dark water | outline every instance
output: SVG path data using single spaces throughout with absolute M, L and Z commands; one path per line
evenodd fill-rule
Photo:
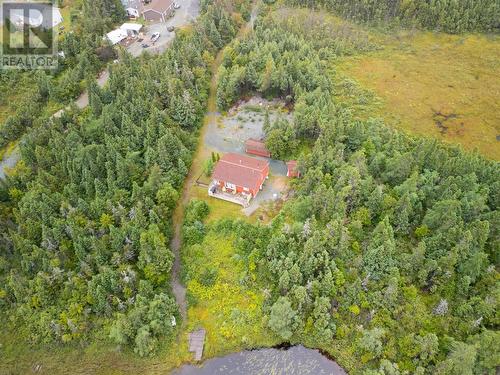
M 287 349 L 265 349 L 250 351 L 246 351 L 208 360 L 199 367 L 188 365 L 184 366 L 179 369 L 174 371 L 172 375 L 343 375 L 347 374 L 339 365 L 322 355 L 319 351 L 306 348 L 302 346 L 294 346 Z

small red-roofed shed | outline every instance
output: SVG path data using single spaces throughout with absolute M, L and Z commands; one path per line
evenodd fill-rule
M 291 160 L 286 163 L 287 165 L 288 170 L 287 173 L 287 177 L 300 177 L 300 173 L 298 170 L 297 165 L 297 161 L 295 160 Z
M 260 156 L 265 157 L 271 157 L 271 153 L 270 152 L 267 148 L 264 142 L 265 141 L 255 139 L 253 138 L 249 138 L 245 143 L 245 151 L 246 153 Z

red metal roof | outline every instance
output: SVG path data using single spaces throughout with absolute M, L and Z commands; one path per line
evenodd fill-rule
M 295 160 L 290 160 L 292 161 L 288 161 L 286 164 L 288 168 L 288 176 L 291 177 L 297 177 L 301 174 L 300 173 L 297 169 L 297 161 Z
M 269 157 L 271 155 L 264 142 L 260 140 L 249 138 L 245 143 L 245 148 L 247 153 L 254 153 L 265 156 Z
M 234 185 L 251 189 L 259 189 L 261 184 L 267 176 L 268 172 L 269 162 L 267 161 L 249 157 L 244 155 L 230 153 L 224 155 L 215 166 L 213 174 L 213 178 L 222 181 L 234 184 Z

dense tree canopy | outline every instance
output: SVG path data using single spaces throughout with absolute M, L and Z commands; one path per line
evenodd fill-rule
M 289 4 L 312 7 L 325 7 L 348 19 L 372 23 L 382 24 L 390 22 L 398 22 L 406 26 L 417 25 L 425 28 L 453 33 L 460 33 L 472 31 L 498 32 L 500 28 L 500 2 L 493 0 L 369 0 L 286 0 Z
M 293 183 L 295 195 L 269 227 L 227 222 L 219 225 L 238 234 L 237 246 L 248 261 L 248 273 L 266 277 L 269 289 L 265 308 L 268 314 L 268 326 L 281 340 L 306 343 L 328 350 L 350 369 L 370 374 L 429 373 L 453 374 L 464 373 L 476 374 L 495 373 L 500 353 L 490 345 L 492 338 L 498 339 L 498 245 L 500 164 L 427 139 L 418 139 L 390 129 L 379 120 L 355 121 L 348 106 L 333 99 L 335 74 L 328 74 L 328 59 L 342 52 L 337 46 L 346 38 L 333 34 L 328 47 L 314 41 L 313 32 L 302 32 L 289 20 L 281 22 L 276 13 L 259 21 L 255 34 L 233 44 L 224 65 L 218 95 L 219 105 L 225 107 L 247 90 L 255 90 L 270 96 L 279 96 L 295 105 L 293 120 L 285 126 L 280 119 L 276 124 L 266 124 L 266 133 L 274 139 L 272 130 L 278 130 L 282 150 L 290 150 L 292 143 L 308 139 L 314 142 L 312 149 L 300 156 L 299 165 L 303 177 Z M 303 19 L 304 25 L 310 26 L 311 21 Z M 486 364 L 486 357 L 494 359 Z
M 171 213 L 177 202 L 179 189 L 190 166 L 196 131 L 200 124 L 207 96 L 209 77 L 208 65 L 224 42 L 233 36 L 238 27 L 223 3 L 209 7 L 192 30 L 180 33 L 166 53 L 158 57 L 145 56 L 139 60 L 125 54 L 119 63 L 112 65 L 109 85 L 102 89 L 93 82 L 88 83 L 90 106 L 85 112 L 66 111 L 61 117 L 44 120 L 22 139 L 21 150 L 24 164 L 2 189 L 2 249 L 0 260 L 1 279 L 0 300 L 3 308 L 10 312 L 12 327 L 19 327 L 32 342 L 63 342 L 89 339 L 96 331 L 120 344 L 131 344 L 140 356 L 152 354 L 157 347 L 159 337 L 169 337 L 172 330 L 172 317 L 177 316 L 177 307 L 170 293 L 168 284 L 173 257 L 169 247 Z M 102 11 L 107 12 L 110 2 L 102 3 Z
M 50 104 L 66 105 L 79 96 L 85 86 L 85 81 L 92 81 L 96 73 L 100 71 L 104 64 L 115 56 L 115 52 L 103 40 L 103 36 L 113 25 L 125 19 L 125 13 L 120 0 L 84 0 L 80 3 L 73 2 L 71 16 L 71 30 L 67 30 L 64 35 L 58 37 L 58 50 L 63 53 L 64 57 L 59 56 L 58 67 L 53 71 L 0 71 L 0 87 L 2 91 L 10 85 L 17 86 L 17 90 L 10 95 L 18 97 L 20 92 L 19 83 L 21 79 L 27 87 L 20 98 L 19 102 L 14 105 L 15 111 L 0 127 L 0 148 L 5 147 L 9 142 L 18 140 L 21 135 L 31 128 L 39 125 L 40 117 L 53 115 L 43 110 Z
M 499 365 L 499 243 L 500 165 L 459 149 L 394 131 L 377 119 L 357 120 L 348 105 L 335 98 L 336 78 L 332 63 L 338 56 L 375 48 L 364 34 L 345 23 L 325 25 L 320 14 L 293 17 L 291 9 L 280 9 L 257 19 L 254 31 L 228 45 L 219 74 L 217 103 L 223 111 L 243 95 L 256 92 L 269 97 L 280 97 L 293 112 L 293 116 L 266 122 L 267 143 L 276 156 L 296 156 L 302 177 L 291 182 L 292 194 L 269 226 L 229 220 L 205 223 L 210 208 L 205 201 L 193 200 L 187 206 L 182 231 L 187 254 L 200 254 L 208 231 L 234 239 L 235 258 L 244 265 L 238 279 L 240 286 L 252 286 L 263 296 L 250 303 L 266 315 L 258 322 L 278 340 L 322 348 L 355 374 L 494 374 Z M 201 1 L 203 15 L 190 30 L 180 31 L 165 55 L 135 59 L 125 54 L 112 68 L 109 83 L 104 89 L 88 80 L 90 106 L 86 111 L 69 110 L 59 119 L 38 119 L 20 144 L 24 162 L 0 190 L 0 307 L 10 319 L 7 326 L 35 343 L 83 341 L 99 336 L 121 345 L 130 345 L 141 357 L 154 353 L 161 341 L 168 342 L 174 334 L 173 320 L 179 313 L 168 284 L 173 258 L 169 245 L 172 212 L 190 164 L 207 98 L 210 63 L 219 49 L 232 40 L 249 8 L 247 2 Z M 359 20 L 407 19 L 381 3 L 330 2 L 333 9 L 373 9 Z M 219 271 L 194 262 L 186 266 L 186 277 L 204 287 L 214 285 Z M 100 28 L 114 20 L 114 1 L 98 1 L 101 18 L 81 27 Z M 52 94 L 45 76 L 39 76 L 39 94 L 42 99 Z M 399 12 L 417 2 L 393 2 Z M 492 29 L 486 17 L 473 29 Z M 435 2 L 425 4 L 459 6 L 469 2 Z M 74 54 L 76 67 L 85 63 L 84 55 Z M 433 27 L 447 25 L 448 19 L 434 19 Z M 68 51 L 81 44 L 68 38 Z M 408 18 L 428 27 L 421 16 Z M 495 13 L 495 7 L 485 0 L 484 7 Z

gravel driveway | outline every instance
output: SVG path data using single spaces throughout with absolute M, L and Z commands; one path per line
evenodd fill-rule
M 227 116 L 222 116 L 217 113 L 215 117 L 217 121 L 212 121 L 208 126 L 204 139 L 205 144 L 208 149 L 221 153 L 227 153 L 232 152 L 245 154 L 244 143 L 249 138 L 253 138 L 260 139 L 264 136 L 263 129 L 265 118 L 265 108 L 268 106 L 275 108 L 279 103 L 267 101 L 259 97 L 253 97 L 253 98 L 230 111 Z M 283 161 L 270 159 L 270 164 L 271 174 L 282 176 L 286 176 L 287 170 L 286 164 Z M 280 114 L 277 109 L 271 109 L 269 115 L 271 123 L 280 115 L 291 118 L 290 114 Z M 252 155 L 252 157 L 260 157 Z
M 269 113 L 270 121 L 273 122 L 279 115 L 291 120 L 293 115 L 282 111 L 283 103 L 276 101 L 268 101 L 260 97 L 256 96 L 245 102 L 240 102 L 230 110 L 226 116 L 223 116 L 219 113 L 209 113 L 210 122 L 204 135 L 204 141 L 205 147 L 209 150 L 223 154 L 232 152 L 241 154 L 245 154 L 244 142 L 249 138 L 261 139 L 264 135 L 263 128 L 265 117 L 266 108 L 269 108 Z M 262 191 L 252 200 L 249 207 L 242 209 L 243 213 L 248 216 L 252 215 L 264 202 L 275 201 L 282 198 L 282 194 L 286 189 L 288 178 L 286 177 L 287 171 L 287 167 L 284 161 L 265 158 L 253 155 L 249 156 L 270 161 L 270 178 L 265 181 Z
M 249 216 L 259 209 L 262 203 L 273 201 L 277 201 L 277 200 L 282 198 L 283 193 L 286 189 L 287 183 L 288 178 L 284 176 L 275 176 L 270 177 L 264 184 L 263 190 L 251 201 L 249 206 L 241 210 L 245 215 Z

